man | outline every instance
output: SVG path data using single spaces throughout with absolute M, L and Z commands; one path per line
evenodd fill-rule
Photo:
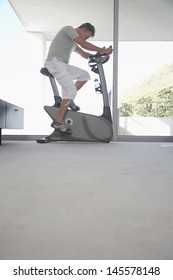
M 108 55 L 112 53 L 112 48 L 101 48 L 94 45 L 86 41 L 91 37 L 95 36 L 95 27 L 89 23 L 85 23 L 74 29 L 72 26 L 66 26 L 61 29 L 57 34 L 53 40 L 50 46 L 49 50 L 48 55 L 45 62 L 45 66 L 49 71 L 56 79 L 62 88 L 62 100 L 59 112 L 56 117 L 56 121 L 53 122 L 51 126 L 56 129 L 60 129 L 62 131 L 66 131 L 67 127 L 63 122 L 66 113 L 68 108 L 73 101 L 77 93 L 90 78 L 89 73 L 82 69 L 68 64 L 69 62 L 71 53 L 74 51 L 86 59 L 90 58 L 91 53 L 84 51 L 83 49 L 100 53 L 104 53 L 108 54 Z M 76 81 L 74 84 L 74 80 Z

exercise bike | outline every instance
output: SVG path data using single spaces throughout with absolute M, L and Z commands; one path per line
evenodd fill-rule
M 113 136 L 112 118 L 111 114 L 106 83 L 103 67 L 103 64 L 109 60 L 109 56 L 103 53 L 103 54 L 96 53 L 95 55 L 91 55 L 89 61 L 89 65 L 91 68 L 91 70 L 99 76 L 99 87 L 96 88 L 96 91 L 102 95 L 103 101 L 103 111 L 102 115 L 98 116 L 75 111 L 76 110 L 68 109 L 67 111 L 64 120 L 65 123 L 68 128 L 65 132 L 56 129 L 49 135 L 45 137 L 37 139 L 37 143 L 49 143 L 53 141 L 75 141 L 98 142 L 102 142 L 109 143 Z M 50 74 L 47 68 L 43 67 L 40 71 L 43 75 L 48 76 L 54 93 L 54 97 L 56 97 L 56 104 L 53 106 L 44 106 L 45 110 L 54 121 L 59 111 L 60 104 L 61 102 L 61 98 L 59 94 L 55 79 L 52 74 Z

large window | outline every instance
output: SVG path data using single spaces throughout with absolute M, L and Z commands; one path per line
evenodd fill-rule
M 162 136 L 165 135 L 169 136 L 172 135 L 173 129 L 173 124 L 172 120 L 173 114 L 173 55 L 172 57 L 173 42 L 119 42 L 119 70 L 118 74 L 119 80 L 119 128 L 119 135 L 158 135 Z
M 117 131 L 118 135 L 130 136 L 173 136 L 173 130 L 173 57 L 172 53 L 173 45 L 173 33 L 171 33 L 173 5 L 172 1 L 154 0 L 147 1 L 145 0 L 131 0 L 130 3 L 126 0 L 116 0 L 119 4 L 118 41 L 118 112 Z

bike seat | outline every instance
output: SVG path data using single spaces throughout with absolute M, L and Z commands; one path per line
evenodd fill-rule
M 44 75 L 49 77 L 53 77 L 53 76 L 48 70 L 46 67 L 44 67 L 40 69 L 40 73 Z

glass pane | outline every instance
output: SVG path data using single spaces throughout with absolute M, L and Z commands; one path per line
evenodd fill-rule
M 172 15 L 173 7 L 173 2 L 170 0 L 166 1 L 160 0 L 152 0 L 148 1 L 144 0 L 133 0 L 129 1 L 125 0 L 119 0 L 119 54 L 118 77 L 119 83 L 118 92 L 119 116 L 118 135 L 165 136 L 172 136 L 172 107 L 173 75 L 172 77 L 173 59 L 172 51 L 173 43 L 173 35 L 172 31 L 173 19 Z
M 118 77 L 119 85 L 118 90 L 119 112 L 119 128 L 118 135 L 145 135 L 168 136 L 173 135 L 173 124 L 172 120 L 173 114 L 173 59 L 172 51 L 173 47 L 173 42 L 169 41 L 135 41 L 127 41 L 123 42 L 119 42 L 119 54 Z

